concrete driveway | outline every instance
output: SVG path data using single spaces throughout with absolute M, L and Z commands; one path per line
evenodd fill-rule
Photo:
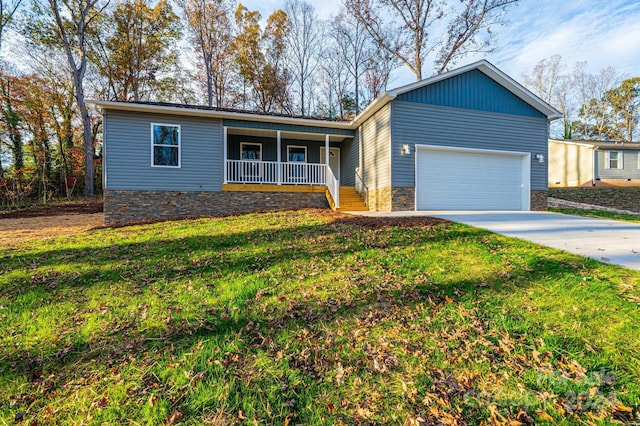
M 638 270 L 640 270 L 640 223 L 623 222 L 605 219 L 590 218 L 546 212 L 480 211 L 423 211 L 419 212 L 394 212 L 390 213 L 362 212 L 366 216 L 394 217 L 423 215 L 442 218 L 489 230 L 495 233 L 522 239 L 595 259 L 607 263 L 615 264 Z

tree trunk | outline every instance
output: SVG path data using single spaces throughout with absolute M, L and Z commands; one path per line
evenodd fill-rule
M 301 85 L 300 83 L 301 103 L 301 115 L 304 116 L 305 114 L 305 90 L 304 85 L 303 74 L 301 73 L 300 77 Z
M 85 187 L 84 192 L 85 196 L 91 196 L 95 194 L 94 187 L 94 151 L 91 121 L 84 99 L 84 93 L 82 83 L 76 73 L 74 73 L 74 82 L 76 85 L 76 101 L 81 113 L 83 132 L 83 145 L 85 157 Z
M 211 107 L 213 106 L 213 80 L 212 73 L 210 69 L 208 69 L 207 72 L 207 98 L 208 106 Z
M 358 115 L 360 111 L 359 90 L 359 67 L 357 57 L 354 61 L 355 71 L 355 77 L 354 81 L 355 85 L 355 112 L 356 116 Z

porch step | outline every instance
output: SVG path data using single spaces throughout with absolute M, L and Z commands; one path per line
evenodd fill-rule
M 340 202 L 340 206 L 336 211 L 367 211 L 368 209 L 362 199 L 360 195 L 353 186 L 340 186 L 339 192 Z

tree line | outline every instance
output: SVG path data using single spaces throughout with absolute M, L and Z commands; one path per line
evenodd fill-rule
M 283 7 L 266 16 L 232 0 L 0 0 L 0 50 L 5 58 L 0 64 L 0 203 L 17 204 L 30 199 L 47 199 L 81 193 L 91 195 L 100 191 L 101 153 L 101 123 L 99 114 L 86 104 L 92 98 L 119 101 L 158 101 L 207 105 L 213 107 L 339 119 L 350 119 L 386 89 L 394 70 L 405 65 L 419 81 L 425 73 L 445 72 L 467 54 L 493 50 L 495 43 L 495 26 L 503 23 L 508 9 L 520 0 L 344 0 L 334 16 L 321 20 L 311 4 L 303 0 L 284 0 Z
M 606 67 L 595 73 L 587 72 L 587 61 L 576 62 L 571 69 L 563 62 L 561 56 L 556 55 L 540 60 L 531 72 L 523 76 L 524 84 L 541 98 L 558 109 L 563 115 L 563 119 L 552 126 L 552 136 L 557 138 L 625 142 L 640 142 L 640 76 L 631 77 L 625 76 L 612 67 Z

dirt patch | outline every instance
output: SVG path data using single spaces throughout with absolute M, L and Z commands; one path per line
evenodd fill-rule
M 92 199 L 48 205 L 46 206 L 38 206 L 27 209 L 8 212 L 0 213 L 0 219 L 11 218 L 25 218 L 51 216 L 74 214 L 91 214 L 103 212 L 103 203 L 102 199 L 96 198 L 97 199 Z
M 93 213 L 91 214 L 73 214 L 49 216 L 24 217 L 14 218 L 0 218 L 0 248 L 10 247 L 26 241 L 64 235 L 70 235 L 85 231 L 97 227 L 102 226 L 104 222 L 104 215 L 101 213 Z
M 405 228 L 422 227 L 430 227 L 451 222 L 447 220 L 433 217 L 424 216 L 402 217 L 376 217 L 360 216 L 335 212 L 328 210 L 317 210 L 317 213 L 328 217 L 335 223 L 354 225 L 364 228 L 373 229 Z

